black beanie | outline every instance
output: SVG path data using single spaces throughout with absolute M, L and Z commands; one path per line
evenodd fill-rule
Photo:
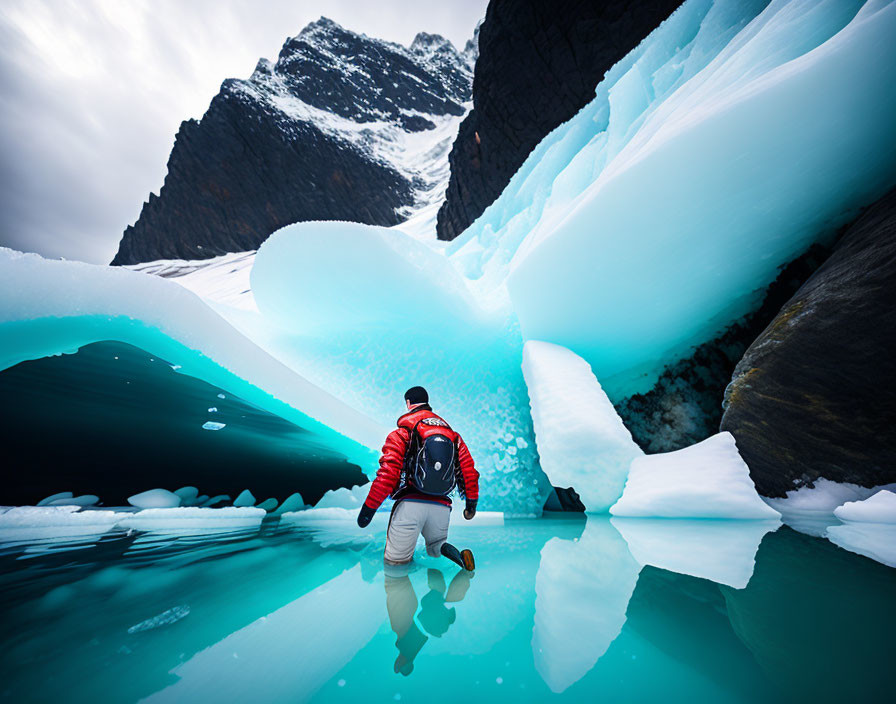
M 428 403 L 428 393 L 422 386 L 414 386 L 405 392 L 404 399 L 412 404 Z

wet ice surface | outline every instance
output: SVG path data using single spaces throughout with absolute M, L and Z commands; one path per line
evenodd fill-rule
M 354 534 L 334 523 L 281 526 L 275 517 L 244 532 L 153 535 L 137 531 L 78 538 L 74 542 L 26 541 L 0 546 L 0 645 L 3 651 L 0 696 L 7 701 L 349 701 L 731 701 L 883 701 L 896 616 L 896 570 L 773 522 L 582 518 L 518 520 L 451 531 L 455 543 L 475 550 L 478 569 L 471 579 L 445 560 L 418 556 L 412 570 L 383 572 L 381 535 Z

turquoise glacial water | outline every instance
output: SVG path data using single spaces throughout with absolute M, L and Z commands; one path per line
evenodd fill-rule
M 885 701 L 891 687 L 892 635 L 896 630 L 896 571 L 785 526 L 729 521 L 665 521 L 592 517 L 506 521 L 503 526 L 453 527 L 452 542 L 474 549 L 478 569 L 471 578 L 446 561 L 419 554 L 410 571 L 384 571 L 381 534 L 342 528 L 294 528 L 271 521 L 248 533 L 193 535 L 111 534 L 79 543 L 7 542 L 0 548 L 0 696 L 4 701 L 131 702 L 139 701 L 198 702 L 404 701 L 408 702 L 555 701 L 710 702 Z

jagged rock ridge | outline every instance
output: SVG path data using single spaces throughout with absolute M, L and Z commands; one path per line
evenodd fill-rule
M 130 264 L 161 259 L 203 259 L 224 253 L 253 250 L 274 230 L 296 221 L 341 219 L 388 226 L 400 222 L 414 210 L 442 196 L 447 178 L 447 152 L 470 100 L 475 40 L 460 53 L 449 41 L 437 35 L 422 33 L 407 47 L 353 33 L 322 17 L 285 43 L 275 63 L 262 58 L 249 80 L 227 79 L 201 119 L 182 122 L 168 164 L 168 174 L 158 196 L 151 194 L 135 224 L 126 229 L 113 264 Z

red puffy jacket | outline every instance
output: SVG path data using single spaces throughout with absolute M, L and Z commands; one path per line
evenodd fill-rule
M 478 483 L 479 475 L 469 451 L 460 435 L 452 430 L 428 405 L 423 405 L 401 416 L 397 422 L 398 427 L 387 436 L 383 448 L 376 477 L 371 485 L 365 505 L 375 511 L 387 497 L 392 496 L 397 499 L 408 499 L 413 498 L 441 503 L 450 506 L 451 502 L 450 498 L 421 494 L 414 491 L 412 486 L 400 487 L 401 476 L 408 444 L 414 428 L 419 421 L 425 418 L 434 418 L 440 420 L 440 424 L 427 426 L 457 441 L 459 466 L 463 484 L 462 489 L 467 500 L 478 500 Z

